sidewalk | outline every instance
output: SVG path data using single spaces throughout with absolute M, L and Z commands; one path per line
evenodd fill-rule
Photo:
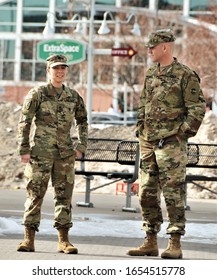
M 78 247 L 79 253 L 78 255 L 70 255 L 58 253 L 56 252 L 57 242 L 57 238 L 53 236 L 41 236 L 37 238 L 35 244 L 37 250 L 33 253 L 16 252 L 16 248 L 23 236 L 9 235 L 0 238 L 0 260 L 73 260 L 112 260 L 147 259 L 162 259 L 159 257 L 133 257 L 126 255 L 126 251 L 130 248 L 139 245 L 144 241 L 141 239 L 106 237 L 75 237 L 71 239 L 76 247 Z M 208 244 L 182 243 L 183 259 L 188 260 L 217 260 L 217 255 L 216 246 Z M 167 245 L 167 239 L 158 238 L 160 254 L 166 247 Z
M 126 255 L 126 251 L 143 243 L 143 232 L 139 232 L 131 227 L 134 223 L 139 224 L 141 221 L 141 214 L 124 212 L 121 209 L 125 202 L 125 196 L 121 195 L 119 196 L 104 194 L 91 194 L 91 200 L 94 204 L 94 208 L 79 207 L 74 205 L 76 201 L 80 201 L 84 199 L 84 194 L 74 194 L 73 203 L 74 207 L 73 211 L 74 223 L 79 220 L 78 230 L 72 228 L 70 232 L 70 240 L 78 249 L 78 255 L 70 255 L 57 253 L 57 236 L 56 231 L 50 234 L 49 231 L 44 234 L 44 232 L 36 233 L 36 238 L 35 245 L 36 251 L 33 253 L 16 252 L 16 246 L 22 241 L 23 237 L 19 227 L 15 232 L 0 235 L 0 260 L 98 260 L 118 260 L 145 259 L 160 260 L 160 257 L 133 257 Z M 188 200 L 191 210 L 186 212 L 187 219 L 189 224 L 196 228 L 199 224 L 206 229 L 216 226 L 217 216 L 216 200 Z M 182 241 L 183 258 L 186 260 L 217 260 L 217 244 L 211 240 L 206 243 L 195 241 L 193 237 L 189 236 L 189 241 Z M 0 208 L 0 217 L 5 217 L 5 221 L 10 221 L 11 217 L 15 216 L 20 219 L 22 217 L 23 205 L 25 198 L 25 194 L 22 190 L 16 191 L 0 190 L 1 203 Z M 46 223 L 46 228 L 51 228 L 53 207 L 52 194 L 49 192 L 44 202 L 45 208 L 43 211 L 43 217 Z M 168 237 L 160 235 L 158 241 L 160 254 L 167 246 Z M 138 207 L 138 197 L 132 196 L 132 207 Z M 123 228 L 126 231 L 122 238 L 120 235 L 122 225 L 126 228 L 129 224 L 129 238 L 127 229 Z M 120 229 L 116 236 L 109 234 L 109 229 L 114 231 Z M 163 205 L 164 218 L 166 216 L 165 209 Z M 95 225 L 95 234 L 91 231 Z M 135 231 L 135 236 L 130 238 Z M 114 228 L 108 229 L 109 225 Z M 13 209 L 18 209 L 15 213 Z M 198 232 L 198 237 L 201 233 L 202 232 Z M 16 201 L 18 206 L 14 205 Z M 79 236 L 79 230 L 82 232 Z

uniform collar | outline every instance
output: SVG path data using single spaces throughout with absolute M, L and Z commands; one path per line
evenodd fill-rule
M 174 59 L 172 63 L 171 64 L 164 67 L 160 67 L 160 64 L 158 63 L 156 64 L 155 73 L 158 74 L 165 74 L 169 72 L 170 72 L 173 67 L 177 62 L 177 58 L 174 57 Z
M 61 96 L 60 95 L 59 100 L 64 99 L 68 97 L 71 97 L 72 95 L 72 94 L 69 87 L 68 87 L 63 84 L 63 90 Z M 53 85 L 50 83 L 47 84 L 48 91 L 47 95 L 50 96 L 54 96 L 52 97 L 56 96 L 56 93 L 55 93 Z

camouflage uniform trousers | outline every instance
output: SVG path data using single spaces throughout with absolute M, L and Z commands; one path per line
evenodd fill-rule
M 62 227 L 69 228 L 73 226 L 71 221 L 72 215 L 72 207 L 71 203 L 73 190 L 74 186 L 74 173 L 75 157 L 71 156 L 63 159 L 54 159 L 38 157 L 34 156 L 26 166 L 25 175 L 28 179 L 27 186 L 26 185 L 27 193 L 27 198 L 25 204 L 25 209 L 23 221 L 23 225 L 33 227 L 37 232 L 40 224 L 41 214 L 41 208 L 45 194 L 47 190 L 49 181 L 51 179 L 52 184 L 54 191 L 54 204 L 55 208 L 54 217 L 54 227 L 57 228 Z
M 150 233 L 157 233 L 160 231 L 163 220 L 161 205 L 161 196 L 162 192 L 165 200 L 168 221 L 167 234 L 176 233 L 183 235 L 185 234 L 185 187 L 184 183 L 186 171 L 187 157 L 187 145 L 186 140 L 181 141 L 176 136 L 172 136 L 165 139 L 163 147 L 159 149 L 158 145 L 159 141 L 149 142 L 140 138 L 140 147 L 141 161 L 139 178 L 140 180 L 140 185 L 139 200 L 141 208 L 143 221 L 143 230 Z

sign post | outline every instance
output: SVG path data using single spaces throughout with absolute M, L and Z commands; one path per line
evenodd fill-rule
M 86 45 L 80 42 L 74 40 L 68 39 L 60 39 L 58 40 L 50 40 L 42 41 L 37 44 L 37 56 L 38 60 L 41 60 L 46 61 L 46 60 L 50 55 L 57 54 L 62 54 L 66 56 L 68 64 L 75 64 L 80 62 L 86 59 Z

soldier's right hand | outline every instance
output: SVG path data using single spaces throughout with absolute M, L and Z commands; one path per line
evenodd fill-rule
M 26 155 L 21 155 L 21 162 L 26 163 L 28 163 L 30 160 L 30 154 L 24 154 Z

